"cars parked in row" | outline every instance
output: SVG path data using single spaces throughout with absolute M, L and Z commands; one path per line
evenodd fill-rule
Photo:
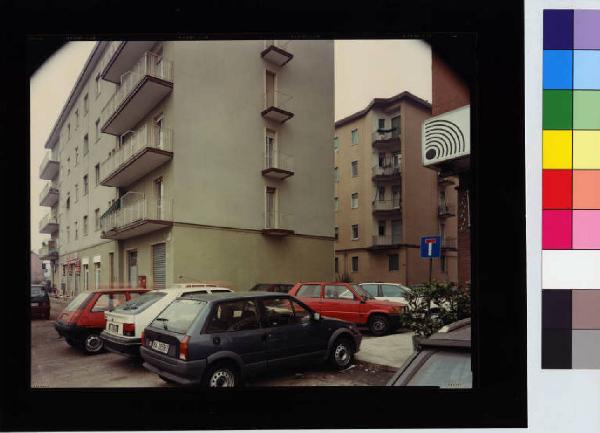
M 232 292 L 230 289 L 211 285 L 199 284 L 180 284 L 165 289 L 153 290 L 117 307 L 111 311 L 105 312 L 106 326 L 100 335 L 107 350 L 127 356 L 136 357 L 140 355 L 141 335 L 145 327 L 168 305 L 175 299 L 179 297 L 185 297 L 198 294 L 206 294 Z
M 102 352 L 104 344 L 99 335 L 105 327 L 105 313 L 149 291 L 141 288 L 139 289 L 113 289 L 97 290 L 82 292 L 72 300 L 58 317 L 54 325 L 57 332 L 69 345 L 83 349 L 88 355 Z
M 31 285 L 31 317 L 38 317 L 47 320 L 50 318 L 50 301 L 48 293 L 43 285 Z
M 384 335 L 398 328 L 401 324 L 401 316 L 406 305 L 385 300 L 377 300 L 365 290 L 356 284 L 341 282 L 303 282 L 294 285 L 289 294 L 299 299 L 315 311 L 324 316 L 341 319 L 358 325 L 368 327 L 371 333 L 377 336 Z
M 196 295 L 176 298 L 146 327 L 142 336 L 141 354 L 144 360 L 143 366 L 168 382 L 183 384 L 200 384 L 210 387 L 232 387 L 240 385 L 246 377 L 283 365 L 300 365 L 311 362 L 328 362 L 336 369 L 345 369 L 352 363 L 354 355 L 359 350 L 362 337 L 360 331 L 352 324 L 331 318 L 324 317 L 304 303 L 289 295 L 270 292 L 250 291 L 245 292 Z

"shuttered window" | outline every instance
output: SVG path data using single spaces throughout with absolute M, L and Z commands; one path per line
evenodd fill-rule
M 153 280 L 155 289 L 164 289 L 166 284 L 166 247 L 165 243 L 161 243 L 152 246 L 153 268 Z

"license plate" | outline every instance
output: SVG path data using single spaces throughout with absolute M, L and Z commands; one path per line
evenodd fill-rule
M 118 331 L 118 326 L 117 324 L 109 323 L 109 328 L 107 329 L 111 332 L 113 332 L 117 333 Z
M 39 306 L 39 303 L 33 303 L 32 301 L 31 306 Z
M 169 344 L 164 343 L 156 340 L 155 339 L 152 343 L 152 349 L 159 352 L 166 353 L 164 354 L 168 353 L 169 348 Z

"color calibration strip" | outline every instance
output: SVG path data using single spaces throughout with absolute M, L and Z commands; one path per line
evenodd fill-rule
M 544 10 L 543 106 L 542 245 L 542 369 L 600 369 L 600 10 Z

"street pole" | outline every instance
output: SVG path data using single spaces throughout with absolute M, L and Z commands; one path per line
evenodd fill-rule
M 433 259 L 434 258 L 430 257 L 429 266 L 429 281 L 430 285 L 432 281 L 432 263 Z

